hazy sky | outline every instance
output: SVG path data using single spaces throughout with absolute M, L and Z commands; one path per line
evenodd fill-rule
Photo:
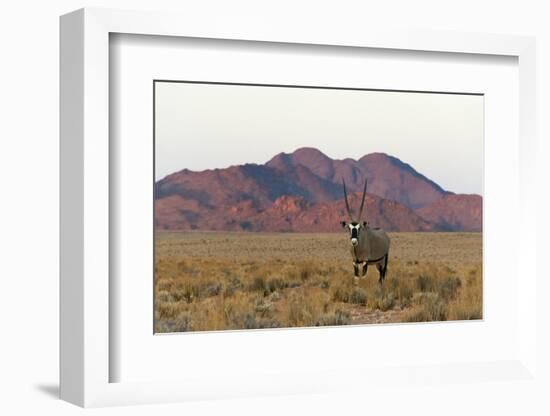
M 318 89 L 156 82 L 156 180 L 181 169 L 202 170 L 246 163 L 264 163 L 280 151 L 289 153 L 301 147 L 316 147 L 333 159 L 358 158 L 372 152 L 384 152 L 399 158 L 447 190 L 459 193 L 482 193 L 483 149 L 483 96 Z

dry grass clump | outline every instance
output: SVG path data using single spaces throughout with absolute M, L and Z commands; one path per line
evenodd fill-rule
M 256 298 L 253 303 L 255 307 L 251 308 L 249 302 L 242 299 L 238 300 L 228 301 L 224 309 L 224 321 L 227 329 L 250 329 L 276 328 L 281 325 L 274 317 L 274 310 L 273 305 L 270 301 L 263 298 Z
M 341 302 L 366 306 L 368 298 L 366 290 L 360 287 L 356 287 L 340 284 L 334 288 L 332 295 L 332 299 L 337 302 Z
M 398 300 L 394 290 L 391 290 L 391 288 L 386 288 L 384 285 L 379 287 L 374 290 L 374 295 L 370 304 L 371 308 L 380 310 L 384 312 L 389 310 L 395 307 Z M 393 280 L 396 282 L 398 280 Z
M 405 316 L 405 321 L 412 322 L 482 319 L 482 296 L 481 267 L 469 270 L 467 278 L 456 275 L 457 271 L 447 268 L 429 275 L 423 274 L 416 279 L 416 285 L 418 290 L 413 297 L 413 307 Z M 466 279 L 466 286 L 462 283 Z
M 296 327 L 315 326 L 316 323 L 324 308 L 322 301 L 319 297 L 305 297 L 302 291 L 291 294 L 287 308 L 287 321 L 289 326 Z
M 417 293 L 414 298 L 415 308 L 406 315 L 405 320 L 408 322 L 446 321 L 447 320 L 448 312 L 448 307 L 436 292 L 425 292 L 421 293 Z
M 176 332 L 236 329 L 327 326 L 383 322 L 415 322 L 478 319 L 482 318 L 481 234 L 407 233 L 392 234 L 392 254 L 385 283 L 379 286 L 377 270 L 371 266 L 365 279 L 354 280 L 345 236 L 333 234 L 324 235 L 229 233 L 158 233 L 156 243 L 155 276 L 155 332 Z
M 351 315 L 349 312 L 339 309 L 335 309 L 332 313 L 322 314 L 316 322 L 316 326 L 332 326 L 347 325 L 351 323 Z

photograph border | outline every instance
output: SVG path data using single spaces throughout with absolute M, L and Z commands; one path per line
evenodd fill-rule
M 511 360 L 518 372 L 537 379 L 536 349 L 537 345 L 536 270 L 536 251 L 525 247 L 526 241 L 536 241 L 536 202 L 535 195 L 536 163 L 535 39 L 531 37 L 466 33 L 392 32 L 383 33 L 366 30 L 359 35 L 331 33 L 324 31 L 304 31 L 282 28 L 274 23 L 244 18 L 239 22 L 231 21 L 205 26 L 204 22 L 194 20 L 192 15 L 100 9 L 82 9 L 61 17 L 60 28 L 60 165 L 60 252 L 60 393 L 62 399 L 83 407 L 178 401 L 189 399 L 185 392 L 190 383 L 164 382 L 142 384 L 130 383 L 109 383 L 109 361 L 115 358 L 109 355 L 109 205 L 109 33 L 115 33 L 291 43 L 475 54 L 504 55 L 517 57 L 519 64 L 519 129 L 520 141 L 519 158 L 521 171 L 520 184 L 520 261 L 526 264 L 525 277 L 518 288 L 519 356 Z M 303 392 L 302 386 L 293 386 L 295 393 Z

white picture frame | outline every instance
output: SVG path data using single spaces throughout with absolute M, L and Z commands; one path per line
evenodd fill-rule
M 230 374 L 221 375 L 217 382 L 196 374 L 182 381 L 110 382 L 110 365 L 119 358 L 110 349 L 110 286 L 109 231 L 110 223 L 109 192 L 111 162 L 109 156 L 109 35 L 113 33 L 270 42 L 340 47 L 375 48 L 469 54 L 504 55 L 518 58 L 519 71 L 519 182 L 518 202 L 520 217 L 518 223 L 519 254 L 516 264 L 522 264 L 522 278 L 519 282 L 517 296 L 517 352 L 506 359 L 465 363 L 418 364 L 412 377 L 428 384 L 444 379 L 477 382 L 487 379 L 537 382 L 536 271 L 533 248 L 526 243 L 537 240 L 534 191 L 535 161 L 535 43 L 534 38 L 503 35 L 393 32 L 384 33 L 366 30 L 355 33 L 338 33 L 293 30 L 243 17 L 240 22 L 217 22 L 208 27 L 187 15 L 95 9 L 83 9 L 61 17 L 61 305 L 60 374 L 62 399 L 84 407 L 188 400 L 200 398 L 235 397 L 268 394 L 320 392 L 363 387 L 370 389 L 380 380 L 390 380 L 392 375 L 412 374 L 410 370 L 380 368 L 334 369 L 322 379 L 315 373 L 281 373 L 264 380 L 240 380 L 232 384 Z

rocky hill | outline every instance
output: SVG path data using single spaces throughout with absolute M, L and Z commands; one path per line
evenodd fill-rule
M 155 184 L 155 226 L 160 229 L 185 230 L 266 231 L 332 232 L 341 230 L 339 222 L 348 219 L 343 199 L 342 178 L 346 181 L 352 207 L 359 207 L 365 177 L 368 181 L 368 192 L 363 218 L 374 226 L 379 226 L 391 231 L 480 231 L 482 226 L 482 198 L 478 195 L 457 195 L 445 190 L 407 164 L 392 156 L 381 153 L 368 154 L 357 160 L 352 159 L 334 160 L 314 148 L 301 148 L 290 154 L 280 153 L 264 164 L 248 164 L 221 169 L 206 170 L 198 172 L 185 169 L 167 176 Z

